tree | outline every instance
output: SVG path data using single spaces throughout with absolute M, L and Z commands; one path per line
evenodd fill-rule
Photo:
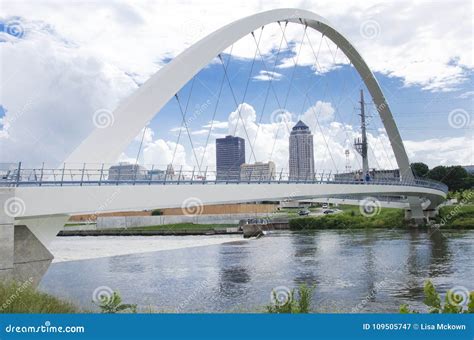
M 435 167 L 428 172 L 428 178 L 438 181 L 442 181 L 445 179 L 447 171 L 447 168 L 444 166 L 439 166 Z
M 429 166 L 424 163 L 420 162 L 416 162 L 411 164 L 411 168 L 416 178 L 417 177 L 426 177 L 429 171 Z
M 452 166 L 448 167 L 442 166 L 437 166 L 429 171 L 428 176 L 431 179 L 442 182 L 448 186 L 450 191 L 455 191 L 463 189 L 468 189 L 472 187 L 472 178 L 463 167 L 459 166 Z

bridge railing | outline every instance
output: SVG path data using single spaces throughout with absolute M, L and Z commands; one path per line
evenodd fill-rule
M 260 165 L 253 169 L 223 171 L 219 169 L 208 167 L 201 169 L 189 167 L 176 167 L 151 165 L 147 166 L 131 164 L 64 164 L 60 167 L 34 166 L 26 166 L 21 163 L 0 163 L 0 186 L 14 187 L 21 186 L 65 186 L 74 185 L 78 186 L 97 185 L 153 185 L 208 184 L 258 184 L 271 183 L 276 184 L 295 183 L 348 184 L 371 185 L 397 185 L 433 188 L 445 192 L 449 191 L 447 186 L 439 182 L 423 179 L 414 179 L 410 181 L 401 181 L 399 177 L 396 177 L 397 171 L 388 171 L 383 174 L 370 176 L 365 178 L 358 173 L 341 173 L 325 170 L 319 170 L 306 174 L 292 174 L 286 169 L 277 170 Z

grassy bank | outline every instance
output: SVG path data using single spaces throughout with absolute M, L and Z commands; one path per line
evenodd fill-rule
M 5 283 L 0 282 L 0 313 L 78 313 L 82 311 L 71 303 L 57 298 L 48 294 L 39 292 L 34 289 L 30 281 L 26 281 L 22 283 L 17 283 L 13 282 Z
M 439 210 L 439 215 L 436 219 L 436 222 L 441 224 L 441 228 L 462 229 L 474 229 L 474 205 L 456 205 L 443 207 Z
M 307 217 L 297 218 L 290 220 L 289 225 L 291 230 L 318 229 L 335 229 L 356 228 L 402 228 L 408 225 L 404 218 L 404 211 L 400 209 L 384 208 L 371 216 L 365 216 L 361 214 L 358 207 L 341 206 L 341 210 L 344 212 L 338 214 L 313 217 Z

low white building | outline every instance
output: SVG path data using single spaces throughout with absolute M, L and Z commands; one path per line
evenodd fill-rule
M 111 166 L 108 171 L 108 180 L 111 181 L 119 181 L 117 180 L 123 181 L 144 180 L 148 179 L 148 173 L 147 169 L 140 165 L 136 164 L 124 163 L 119 163 L 121 164 Z
M 240 167 L 241 171 L 240 172 L 240 181 L 266 181 L 275 179 L 275 166 L 274 162 L 270 161 L 266 163 L 261 162 L 257 162 L 252 164 L 243 163 Z

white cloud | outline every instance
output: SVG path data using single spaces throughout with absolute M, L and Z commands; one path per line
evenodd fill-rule
M 5 161 L 14 161 L 21 160 L 37 164 L 45 161 L 55 165 L 62 161 L 88 134 L 94 128 L 93 113 L 101 109 L 112 110 L 117 104 L 118 100 L 130 94 L 137 87 L 129 78 L 114 66 L 86 53 L 52 34 L 47 26 L 41 26 L 35 31 L 28 33 L 29 39 L 16 39 L 12 42 L 0 43 L 1 63 L 1 80 L 0 103 L 6 111 L 3 121 L 0 142 L 0 158 Z
M 215 120 L 213 121 L 209 121 L 208 124 L 203 125 L 203 128 L 208 128 L 208 129 L 212 127 L 212 129 L 227 129 L 228 127 L 228 122 L 223 121 L 219 121 Z
M 469 91 L 465 92 L 458 96 L 458 98 L 465 99 L 469 98 L 474 96 L 474 91 Z
M 0 32 L 1 76 L 0 104 L 7 110 L 0 132 L 0 155 L 2 160 L 17 160 L 19 156 L 32 162 L 61 162 L 93 128 L 92 114 L 99 109 L 113 109 L 117 104 L 160 68 L 167 59 L 175 56 L 201 38 L 229 22 L 254 13 L 280 7 L 297 7 L 311 10 L 327 18 L 352 41 L 364 57 L 372 70 L 401 79 L 406 86 L 420 86 L 426 90 L 441 91 L 454 89 L 467 79 L 467 75 L 473 68 L 472 46 L 471 5 L 469 1 L 439 2 L 381 2 L 373 0 L 348 5 L 346 1 L 321 0 L 316 2 L 308 1 L 269 0 L 264 2 L 244 2 L 230 11 L 227 6 L 212 1 L 182 2 L 164 2 L 156 6 L 145 1 L 129 3 L 124 1 L 104 2 L 74 2 L 66 6 L 58 6 L 59 1 L 37 2 L 10 1 L 2 3 L 0 16 L 7 21 L 17 17 L 24 30 L 22 40 Z M 341 51 L 317 32 L 309 31 L 304 40 L 301 26 L 289 24 L 285 30 L 295 58 L 303 41 L 298 64 L 311 66 L 315 72 L 321 74 L 348 62 Z M 284 164 L 288 126 L 276 124 L 257 124 L 251 107 L 244 107 L 244 122 L 249 134 L 255 138 L 258 131 L 256 153 L 264 161 L 271 155 Z M 254 32 L 267 67 L 266 74 L 271 74 L 274 60 L 269 53 L 278 49 L 281 39 L 281 29 L 276 23 Z M 150 161 L 167 161 L 170 142 L 162 141 L 153 147 L 152 136 L 146 135 Z M 253 58 L 256 50 L 255 42 L 250 34 L 234 45 L 233 55 L 240 58 Z M 368 39 L 361 34 L 361 25 L 368 20 L 374 20 L 379 26 L 376 38 Z M 447 162 L 458 162 L 467 158 L 467 154 L 446 150 L 441 159 Z M 243 133 L 242 122 L 237 124 L 235 112 L 227 124 L 230 132 L 236 126 L 239 134 Z M 277 63 L 280 68 L 293 66 L 292 58 L 282 58 Z M 341 126 L 327 125 L 328 134 L 340 135 Z M 327 143 L 339 154 L 341 150 L 330 139 Z M 276 133 L 281 143 L 268 143 Z M 315 130 L 318 146 L 325 141 Z M 219 122 L 215 129 L 225 129 L 227 122 Z M 186 163 L 184 145 L 179 160 Z M 312 125 L 311 114 L 304 117 Z M 160 150 L 165 152 L 160 156 L 156 153 Z M 316 63 L 314 53 L 319 56 Z
M 462 137 L 450 138 L 445 138 L 431 139 L 423 141 L 405 141 L 405 145 L 407 150 L 408 156 L 412 161 L 421 161 L 433 167 L 439 165 L 450 165 L 454 164 L 459 165 L 466 165 L 473 164 L 474 160 L 473 150 L 474 148 L 474 140 L 472 136 L 460 136 Z
M 143 151 L 143 160 L 144 164 L 154 164 L 164 168 L 171 163 L 181 165 L 187 165 L 186 154 L 185 149 L 183 145 L 161 139 L 157 139 L 146 146 Z
M 266 162 L 270 160 L 275 162 L 278 170 L 288 171 L 288 140 L 291 129 L 296 122 L 293 118 L 297 115 L 288 113 L 289 120 L 282 119 L 267 123 L 256 123 L 257 116 L 254 107 L 247 103 L 243 103 L 234 111 L 228 114 L 228 122 L 221 122 L 222 126 L 226 123 L 228 127 L 227 134 L 236 135 L 246 140 L 246 160 L 251 162 L 258 161 Z M 319 125 L 315 123 L 314 113 L 311 108 L 298 118 L 308 124 L 314 136 L 314 144 L 315 166 L 318 171 L 344 171 L 346 164 L 345 149 L 349 150 L 349 164 L 352 170 L 361 168 L 361 159 L 353 147 L 353 140 L 361 136 L 358 127 L 333 121 L 334 108 L 331 103 L 318 101 L 313 107 L 317 113 L 319 120 Z M 212 170 L 215 166 L 215 138 L 222 138 L 225 134 L 211 134 L 210 143 L 206 147 L 194 141 L 197 163 L 190 148 L 180 144 L 176 147 L 176 143 L 160 139 L 150 142 L 145 146 L 141 162 L 147 164 L 159 164 L 162 168 L 171 162 L 176 148 L 176 155 L 174 159 L 175 168 L 192 169 L 199 164 L 203 172 L 207 166 Z M 424 141 L 406 141 L 405 145 L 411 162 L 423 161 L 432 167 L 439 165 L 460 164 L 473 164 L 472 148 L 473 142 L 469 136 L 464 137 L 431 139 Z M 371 168 L 386 169 L 393 169 L 398 167 L 392 151 L 389 140 L 383 129 L 379 128 L 368 132 L 369 156 L 369 164 Z M 130 157 L 123 156 L 121 160 L 135 160 Z M 197 131 L 209 133 L 208 128 Z
M 154 135 L 154 131 L 150 128 L 145 126 L 135 138 L 134 141 L 140 143 L 142 140 L 143 138 L 143 145 L 146 145 L 152 142 Z
M 263 81 L 279 81 L 282 77 L 283 75 L 279 73 L 270 71 L 260 70 L 259 74 L 253 77 L 254 80 Z

